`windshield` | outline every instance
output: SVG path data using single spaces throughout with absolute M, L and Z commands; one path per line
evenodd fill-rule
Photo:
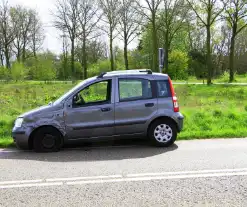
M 81 87 L 81 86 L 85 84 L 90 80 L 88 79 L 86 80 L 85 80 L 81 82 L 75 86 L 66 93 L 63 95 L 52 104 L 55 105 L 59 104 L 66 98 L 74 91 Z

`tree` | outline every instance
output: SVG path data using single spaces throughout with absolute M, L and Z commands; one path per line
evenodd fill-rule
M 19 63 L 20 61 L 24 62 L 26 58 L 26 52 L 28 44 L 30 41 L 30 36 L 32 27 L 32 11 L 25 8 L 19 5 L 18 5 L 12 9 L 12 18 L 15 23 L 16 21 L 16 37 L 14 43 L 14 45 L 16 49 L 16 56 Z
M 88 65 L 94 64 L 98 62 L 100 60 L 107 59 L 107 43 L 104 42 L 96 38 L 93 39 L 89 40 L 88 40 L 86 45 L 86 49 L 87 61 Z M 83 62 L 82 51 L 82 47 L 84 46 L 77 46 L 76 51 L 76 58 L 81 62 Z
M 110 48 L 110 54 L 111 70 L 113 71 L 115 68 L 114 60 L 113 47 L 113 43 L 114 39 L 118 36 L 118 32 L 116 35 L 116 30 L 119 23 L 120 17 L 120 4 L 119 0 L 97 0 L 99 1 L 99 5 L 102 9 L 103 12 L 102 21 L 105 24 L 102 26 L 102 30 L 107 34 L 109 38 Z
M 71 43 L 71 69 L 73 78 L 74 80 L 75 70 L 75 41 L 79 34 L 79 28 L 80 24 L 79 20 L 80 14 L 80 0 L 57 0 L 56 5 L 56 12 L 52 14 L 55 17 L 54 26 L 61 31 L 67 33 L 70 39 Z
M 202 26 L 206 28 L 207 38 L 206 42 L 207 58 L 207 83 L 208 85 L 212 84 L 212 57 L 211 38 L 211 29 L 213 25 L 216 21 L 217 19 L 224 10 L 224 6 L 220 5 L 220 2 L 216 0 L 200 0 L 198 3 L 193 0 L 186 0 L 191 8 L 194 12 L 197 18 L 202 25 Z
M 94 38 L 94 35 L 98 35 L 96 31 L 98 23 L 101 17 L 102 16 L 98 14 L 99 9 L 94 5 L 96 4 L 95 0 L 84 0 L 80 2 L 79 10 L 80 8 L 80 14 L 79 20 L 81 29 L 80 38 L 82 41 L 82 64 L 84 71 L 84 79 L 88 78 L 87 77 L 87 64 L 88 66 L 86 47 L 87 49 L 87 42 L 92 38 Z
M 168 66 L 169 54 L 171 46 L 171 44 L 175 36 L 180 29 L 184 26 L 185 26 L 186 20 L 186 16 L 188 12 L 188 8 L 185 4 L 184 0 L 164 0 L 164 8 L 162 11 L 160 19 L 160 29 L 163 33 L 164 38 L 165 58 L 165 70 L 168 71 Z
M 168 70 L 169 75 L 172 79 L 179 80 L 187 80 L 188 76 L 188 59 L 187 54 L 182 52 L 178 50 L 173 50 L 171 53 L 169 61 L 171 62 L 171 64 Z
M 10 55 L 11 49 L 11 47 L 16 36 L 16 25 L 14 21 L 12 19 L 11 13 L 11 9 L 9 6 L 7 1 L 3 0 L 1 5 L 0 6 L 0 36 L 2 44 L 2 46 L 5 58 L 7 68 L 9 68 L 11 67 L 10 63 L 10 59 L 11 53 Z
M 29 46 L 32 52 L 34 57 L 37 58 L 37 53 L 40 49 L 41 48 L 45 37 L 44 35 L 44 31 L 42 23 L 38 15 L 37 11 L 33 10 L 30 11 L 31 21 L 30 37 L 30 41 Z
M 234 62 L 235 44 L 237 35 L 245 28 L 247 27 L 247 19 L 246 21 L 247 13 L 247 0 L 234 0 L 228 1 L 228 0 L 224 3 L 226 4 L 225 13 L 225 17 L 231 28 L 231 37 L 230 46 L 229 65 L 230 73 L 229 82 L 233 82 L 234 78 Z
M 120 28 L 121 32 L 120 33 L 122 38 L 124 42 L 124 51 L 125 69 L 127 70 L 129 69 L 128 56 L 128 45 L 137 37 L 139 28 L 140 28 L 140 24 L 142 20 L 141 16 L 137 11 L 135 8 L 136 7 L 136 3 L 135 0 L 122 0 L 121 3 L 121 10 L 120 15 L 121 13 L 120 22 Z
M 152 68 L 154 71 L 158 71 L 158 45 L 157 32 L 158 28 L 157 24 L 158 14 L 159 8 L 162 2 L 162 0 L 147 0 L 139 1 L 141 0 L 136 0 L 137 4 L 136 8 L 139 13 L 144 17 L 151 23 L 152 33 L 152 43 L 153 47 L 152 60 Z
M 60 72 L 60 78 L 62 77 L 64 80 L 66 77 L 66 71 L 68 68 L 68 55 L 69 51 L 68 53 L 69 47 L 68 38 L 65 33 L 65 31 L 61 36 L 62 42 L 62 46 L 63 50 L 62 55 L 62 70 Z

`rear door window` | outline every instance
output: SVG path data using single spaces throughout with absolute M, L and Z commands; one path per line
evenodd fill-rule
M 157 93 L 159 98 L 171 97 L 171 95 L 169 83 L 167 80 L 158 80 L 157 83 Z
M 138 79 L 132 78 L 130 79 L 126 78 L 124 79 L 120 78 L 119 81 L 119 100 L 122 101 L 132 101 L 137 100 L 150 99 L 153 97 L 151 83 L 149 80 L 143 79 Z

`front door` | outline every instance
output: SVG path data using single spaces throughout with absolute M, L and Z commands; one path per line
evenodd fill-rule
M 103 80 L 92 84 L 77 93 L 73 98 L 72 105 L 67 107 L 66 111 L 65 120 L 68 139 L 73 139 L 94 138 L 112 136 L 114 133 L 114 106 L 112 94 L 112 80 Z
M 128 78 L 118 78 L 118 87 L 117 98 L 115 106 L 115 123 L 116 127 L 115 129 L 117 135 L 142 134 L 147 131 L 147 124 L 150 119 L 157 113 L 157 98 L 155 98 L 153 85 L 152 80 L 148 79 L 140 78 L 132 78 L 126 77 Z

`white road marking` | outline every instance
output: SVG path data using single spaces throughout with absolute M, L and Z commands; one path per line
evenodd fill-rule
M 8 150 L 0 149 L 0 153 L 16 153 L 21 151 L 15 150 Z
M 79 177 L 57 178 L 44 179 L 28 180 L 4 181 L 0 181 L 0 189 L 20 188 L 33 187 L 56 186 L 64 185 L 65 184 L 70 186 L 74 185 L 93 184 L 107 183 L 128 182 L 144 181 L 159 180 L 184 179 L 201 178 L 220 177 L 241 176 L 247 176 L 247 168 L 242 168 L 240 169 L 227 169 L 209 170 L 187 171 L 170 172 L 150 173 L 128 174 L 126 176 L 120 175 L 97 176 Z
M 5 189 L 16 188 L 20 188 L 35 187 L 42 187 L 57 186 L 61 186 L 64 184 L 61 182 L 55 182 L 53 183 L 42 183 L 28 184 L 24 184 L 12 185 L 8 185 L 0 186 L 0 189 Z
M 43 181 L 42 179 L 38 179 L 36 180 L 21 180 L 17 181 L 19 180 L 13 181 L 0 181 L 0 185 L 14 184 L 18 184 L 31 183 L 39 183 Z
M 247 168 L 243 168 L 241 169 L 224 169 L 212 170 L 208 170 L 192 171 L 185 171 L 169 172 L 152 173 L 147 173 L 131 174 L 127 174 L 127 177 L 138 177 L 153 176 L 157 176 L 172 175 L 176 175 L 181 174 L 179 175 L 188 174 L 197 174 L 210 173 L 214 173 L 231 172 L 238 172 L 247 171 Z
M 127 182 L 142 181 L 161 180 L 181 179 L 198 178 L 220 177 L 241 176 L 246 176 L 247 174 L 247 172 L 238 172 L 234 173 L 224 173 L 206 174 L 183 175 L 167 176 L 148 177 L 144 177 L 124 178 L 118 179 L 100 180 L 92 180 L 84 181 L 68 182 L 65 184 L 70 185 L 74 185 L 93 184 L 108 183 Z
M 47 182 L 62 181 L 69 181 L 84 180 L 100 179 L 105 179 L 118 178 L 122 178 L 122 175 L 111 175 L 107 176 L 98 176 L 84 177 L 80 177 L 64 178 L 56 178 L 46 179 Z

